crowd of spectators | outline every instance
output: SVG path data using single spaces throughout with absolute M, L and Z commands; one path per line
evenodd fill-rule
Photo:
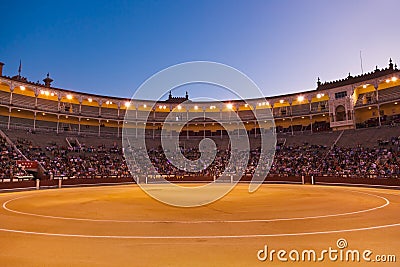
M 22 167 L 18 166 L 17 161 L 17 160 L 21 160 L 23 159 L 21 155 L 16 152 L 6 141 L 4 138 L 0 138 L 0 154 L 1 159 L 0 164 L 0 181 L 7 180 L 11 180 L 11 178 L 18 177 L 26 176 L 27 173 L 24 171 Z
M 121 177 L 129 176 L 129 172 L 122 157 L 122 149 L 116 146 L 107 148 L 103 145 L 96 147 L 91 146 L 86 148 L 83 144 L 81 148 L 62 146 L 52 143 L 45 147 L 45 149 L 38 146 L 33 145 L 31 141 L 24 139 L 18 139 L 16 144 L 20 151 L 31 160 L 38 161 L 50 177 L 58 177 L 62 176 L 67 177 L 79 177 L 83 178 L 103 176 L 104 177 L 116 176 Z
M 222 173 L 234 175 L 238 173 L 253 175 L 259 163 L 260 149 L 251 149 L 246 165 L 247 152 L 236 151 L 232 152 L 228 149 L 219 149 L 215 151 L 205 151 L 205 155 L 214 158 L 211 164 L 202 158 L 198 148 L 182 148 L 178 151 L 170 152 L 170 161 L 161 148 L 154 148 L 147 151 L 147 155 L 141 155 L 139 151 L 146 151 L 133 148 L 126 151 L 129 159 L 125 160 L 121 147 L 115 144 L 109 147 L 102 145 L 96 147 L 83 145 L 63 146 L 51 142 L 44 148 L 34 145 L 31 140 L 20 139 L 15 142 L 18 149 L 30 160 L 38 161 L 51 177 L 63 176 L 70 177 L 126 177 L 130 176 L 128 165 L 135 175 L 157 174 L 182 176 L 187 175 L 219 177 Z M 276 151 L 272 162 L 266 161 L 262 164 L 261 168 L 271 167 L 268 175 L 289 176 L 313 176 L 324 175 L 328 176 L 389 177 L 400 178 L 400 137 L 394 137 L 386 142 L 380 142 L 373 148 L 367 148 L 360 146 L 349 148 L 305 144 L 298 146 L 279 146 Z M 0 178 L 19 174 L 23 171 L 14 162 L 21 157 L 1 139 L 0 147 L 2 160 Z M 182 161 L 177 168 L 171 161 L 179 160 L 181 152 L 189 161 Z M 194 169 L 201 170 L 196 172 L 190 172 Z

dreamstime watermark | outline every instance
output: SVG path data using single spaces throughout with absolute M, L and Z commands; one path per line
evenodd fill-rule
M 352 249 L 348 249 L 348 243 L 346 239 L 341 238 L 336 241 L 336 247 L 330 247 L 321 250 L 309 249 L 300 250 L 294 249 L 289 251 L 284 249 L 277 250 L 270 249 L 266 244 L 263 249 L 257 251 L 257 259 L 263 262 L 267 261 L 271 262 L 275 261 L 284 262 L 322 262 L 326 261 L 337 262 L 396 262 L 396 256 L 392 254 L 379 254 L 374 255 L 373 251 L 369 249 L 364 250 Z
M 208 204 L 221 198 L 232 190 L 239 180 L 245 173 L 251 152 L 249 139 L 246 126 L 233 105 L 229 106 L 210 91 L 200 99 L 191 99 L 175 105 L 162 103 L 160 99 L 173 89 L 182 86 L 197 83 L 213 85 L 228 91 L 236 96 L 253 116 L 251 123 L 259 128 L 258 139 L 260 143 L 260 156 L 254 170 L 254 174 L 249 185 L 249 192 L 254 192 L 262 184 L 270 169 L 275 152 L 276 138 L 274 118 L 270 109 L 265 107 L 266 100 L 262 93 L 255 83 L 243 73 L 232 67 L 220 63 L 199 61 L 183 63 L 169 67 L 157 73 L 144 82 L 135 92 L 127 109 L 123 123 L 122 140 L 124 155 L 128 166 L 132 175 L 140 187 L 150 196 L 160 201 L 170 205 L 182 207 L 193 207 Z M 220 125 L 228 133 L 230 149 L 229 162 L 225 167 L 223 173 L 212 182 L 198 186 L 184 187 L 167 181 L 165 173 L 159 171 L 148 154 L 146 143 L 146 126 L 155 127 L 155 122 L 160 129 L 160 139 L 163 152 L 169 163 L 179 170 L 196 174 L 210 166 L 214 161 L 217 154 L 217 146 L 211 138 L 205 138 L 200 141 L 199 146 L 200 158 L 192 160 L 185 157 L 180 146 L 180 133 L 184 127 L 193 121 L 210 122 Z M 156 177 L 161 186 L 155 187 L 142 181 Z M 232 183 L 223 185 L 217 183 L 227 177 L 238 177 Z M 156 113 L 161 104 L 162 109 L 167 109 L 168 113 Z M 259 103 L 265 103 L 263 108 L 257 107 Z M 159 117 L 160 114 L 167 114 L 167 117 Z

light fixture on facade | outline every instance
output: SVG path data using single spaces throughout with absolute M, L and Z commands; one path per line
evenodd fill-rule
M 130 107 L 130 102 L 126 101 L 128 102 L 125 102 L 125 107 L 128 107 L 126 108 Z
M 71 100 L 73 98 L 71 94 L 69 94 L 66 96 L 68 100 Z
M 392 81 L 394 82 L 397 81 L 398 78 L 396 77 L 392 77 L 391 80 Z
M 92 98 L 88 98 L 88 102 L 92 103 L 91 102 L 94 100 Z
M 300 102 L 304 101 L 304 96 L 298 96 L 297 101 Z
M 284 100 L 282 99 L 279 101 L 282 105 L 284 102 Z
M 197 105 L 193 107 L 195 108 L 193 109 L 198 110 L 198 106 Z
M 228 109 L 233 109 L 233 105 L 230 103 L 228 103 L 227 106 Z
M 181 110 L 182 108 L 181 104 L 180 106 L 179 104 L 177 107 L 178 110 Z
M 25 91 L 25 86 L 20 86 L 20 90 L 23 91 Z

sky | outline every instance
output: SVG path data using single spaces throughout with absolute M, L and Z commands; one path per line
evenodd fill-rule
M 200 1 L 190 0 L 158 1 L 154 0 L 136 1 L 9 1 L 1 0 L 0 5 L 1 9 L 0 40 L 0 61 L 5 63 L 3 75 L 16 76 L 20 60 L 22 61 L 22 75 L 32 81 L 42 80 L 48 72 L 54 80 L 52 86 L 83 92 L 130 98 L 143 82 L 156 73 L 172 65 L 190 61 L 212 61 L 229 65 L 244 73 L 256 83 L 266 97 L 315 89 L 318 76 L 323 81 L 334 80 L 361 73 L 360 50 L 364 72 L 387 66 L 390 57 L 396 63 L 400 63 L 400 37 L 399 20 L 400 0 L 371 1 L 367 0 L 303 0 L 226 1 L 222 0 Z M 211 96 L 232 97 L 222 92 L 218 92 L 211 86 L 188 85 L 180 90 L 174 91 L 174 95 L 183 95 L 186 89 L 191 97 Z

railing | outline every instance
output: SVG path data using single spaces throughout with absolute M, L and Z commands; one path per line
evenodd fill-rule
M 354 121 L 350 120 L 343 120 L 345 121 L 340 121 L 330 122 L 330 126 L 333 128 L 334 127 L 347 126 L 354 125 Z

